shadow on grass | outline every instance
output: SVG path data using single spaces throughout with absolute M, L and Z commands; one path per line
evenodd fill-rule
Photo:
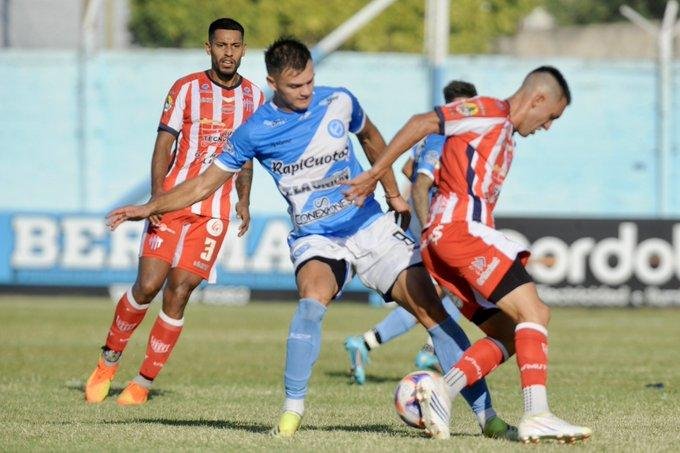
M 85 388 L 84 382 L 80 381 L 71 381 L 66 383 L 66 387 L 70 390 L 76 391 L 84 394 Z M 149 393 L 149 400 L 150 400 L 158 396 L 164 396 L 169 395 L 173 393 L 172 391 L 156 389 L 152 388 Z M 108 397 L 110 398 L 121 394 L 125 387 L 118 385 L 112 385 L 110 389 Z
M 402 376 L 388 376 L 384 375 L 366 374 L 366 383 L 386 383 L 392 382 L 396 384 L 401 380 Z M 349 371 L 329 371 L 324 374 L 327 376 L 334 379 L 342 379 L 351 384 L 351 379 Z

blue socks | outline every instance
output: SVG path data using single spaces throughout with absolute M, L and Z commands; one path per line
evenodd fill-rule
M 284 380 L 286 399 L 304 400 L 307 390 L 308 382 L 311 376 L 313 366 L 319 355 L 321 345 L 322 323 L 327 308 L 318 301 L 308 298 L 302 298 L 299 303 L 290 325 L 289 334 L 287 341 L 287 349 Z
M 437 357 L 444 373 L 448 372 L 453 366 L 462 356 L 464 350 L 470 347 L 470 342 L 462 328 L 449 316 L 441 323 L 428 330 L 431 336 Z M 491 398 L 485 380 L 483 379 L 469 387 L 464 388 L 461 393 L 472 409 L 476 414 L 482 412 L 491 407 Z
M 390 311 L 391 312 L 373 328 L 379 334 L 381 343 L 385 343 L 407 332 L 416 325 L 417 319 L 405 309 L 400 306 Z

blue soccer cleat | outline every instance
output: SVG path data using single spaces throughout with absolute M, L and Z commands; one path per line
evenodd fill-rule
M 426 345 L 418 352 L 415 358 L 414 363 L 416 367 L 421 370 L 431 370 L 441 372 L 439 362 L 432 348 Z
M 368 350 L 365 344 L 362 336 L 351 336 L 346 338 L 344 345 L 348 353 L 351 366 L 351 375 L 352 381 L 360 385 L 364 384 L 366 380 L 365 371 L 365 366 L 371 362 L 368 356 Z

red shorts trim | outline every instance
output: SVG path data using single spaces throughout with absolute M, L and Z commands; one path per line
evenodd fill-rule
M 140 257 L 153 257 L 169 263 L 173 268 L 181 268 L 197 275 L 210 282 L 214 281 L 214 266 L 227 233 L 228 221 L 202 216 L 182 211 L 164 214 L 158 227 L 148 223 L 142 238 Z

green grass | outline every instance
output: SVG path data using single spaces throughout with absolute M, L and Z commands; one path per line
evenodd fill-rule
M 412 369 L 412 359 L 425 337 L 420 328 L 374 352 L 365 387 L 348 385 L 348 364 L 342 342 L 346 335 L 363 332 L 388 312 L 356 304 L 336 303 L 329 311 L 324 326 L 324 344 L 312 378 L 303 428 L 293 440 L 268 438 L 267 431 L 275 423 L 282 401 L 282 373 L 287 325 L 296 304 L 253 303 L 244 307 L 189 306 L 184 331 L 170 361 L 156 381 L 150 402 L 143 407 L 125 408 L 115 405 L 115 396 L 139 368 L 149 329 L 158 308 L 154 306 L 128 347 L 112 391 L 114 397 L 99 405 L 88 405 L 83 401 L 82 385 L 94 366 L 113 312 L 113 303 L 101 299 L 16 297 L 0 296 L 0 451 L 131 451 L 166 450 L 257 451 L 499 451 L 593 450 L 598 451 L 680 451 L 680 310 L 554 309 L 551 327 L 549 392 L 552 409 L 563 418 L 592 427 L 595 436 L 586 444 L 574 446 L 549 445 L 527 446 L 482 438 L 472 416 L 460 398 L 455 401 L 451 440 L 441 441 L 428 440 L 396 418 L 391 399 L 397 380 Z M 498 413 L 515 424 L 523 410 L 514 360 L 497 369 L 489 380 Z M 474 327 L 465 326 L 475 339 L 479 336 Z

